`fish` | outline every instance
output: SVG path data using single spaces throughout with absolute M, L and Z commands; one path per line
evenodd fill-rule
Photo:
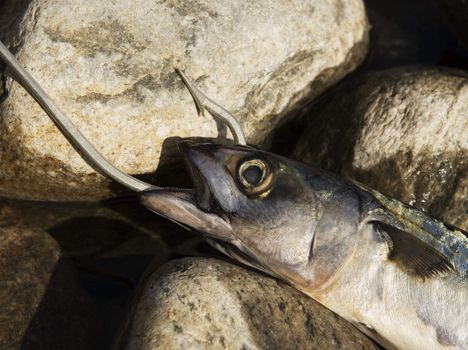
M 212 245 L 233 259 L 288 283 L 350 322 L 387 349 L 468 349 L 468 314 L 466 304 L 468 297 L 467 271 L 468 243 L 467 232 L 441 222 L 410 206 L 385 196 L 361 184 L 277 155 L 246 146 L 227 146 L 219 144 L 182 141 L 179 146 L 195 189 L 155 189 L 140 194 L 142 205 L 157 213 L 196 230 Z
M 176 69 L 194 99 L 199 115 L 205 110 L 226 123 L 234 138 L 234 143 L 180 141 L 179 148 L 194 186 L 190 189 L 162 188 L 144 182 L 120 171 L 103 157 L 18 62 L 0 41 L 0 59 L 6 63 L 16 81 L 21 84 L 42 107 L 63 134 L 86 161 L 101 174 L 138 193 L 142 205 L 154 212 L 185 227 L 198 231 L 215 248 L 237 261 L 286 282 L 350 322 L 386 349 L 468 349 L 468 312 L 465 306 L 468 299 L 467 269 L 468 243 L 467 232 L 432 218 L 423 212 L 384 195 L 353 180 L 341 178 L 331 173 L 247 145 L 240 124 L 229 112 L 208 98 L 191 83 L 182 71 Z

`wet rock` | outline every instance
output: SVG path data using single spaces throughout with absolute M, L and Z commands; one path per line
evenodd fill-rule
M 33 1 L 26 9 L 9 0 L 2 6 L 8 10 L 0 21 L 4 29 L 3 36 L 20 61 L 43 86 L 66 114 L 70 116 L 79 128 L 110 161 L 125 172 L 133 174 L 151 174 L 157 167 L 164 139 L 175 136 L 218 136 L 216 124 L 210 117 L 198 117 L 191 97 L 174 71 L 174 66 L 182 67 L 201 89 L 236 115 L 245 129 L 249 143 L 259 144 L 286 113 L 316 96 L 356 67 L 366 55 L 368 25 L 362 0 L 272 1 L 174 1 L 120 0 L 97 5 L 96 1 L 70 0 L 57 2 Z M 5 96 L 0 107 L 0 173 L 1 179 L 0 192 L 9 197 L 59 200 L 94 199 L 109 196 L 108 182 L 91 169 L 70 146 L 54 125 L 22 88 L 8 79 Z M 23 13 L 10 14 L 16 5 Z
M 85 291 L 78 285 L 73 267 L 66 261 L 62 259 L 59 246 L 51 237 L 42 231 L 29 228 L 20 223 L 15 213 L 0 204 L 0 349 L 95 349 L 102 348 L 102 327 L 96 306 Z
M 225 262 L 213 259 L 188 258 L 173 261 L 148 277 L 141 290 L 135 306 L 135 312 L 118 348 L 130 350 L 169 349 L 376 349 L 370 341 L 352 326 L 319 304 L 290 287 L 268 277 Z
M 468 74 L 461 71 L 439 68 L 402 68 L 366 74 L 350 84 L 343 86 L 329 101 L 309 112 L 303 132 L 291 153 L 293 158 L 351 177 L 395 198 L 426 211 L 431 215 L 463 228 L 468 229 L 467 207 L 468 175 L 468 118 Z

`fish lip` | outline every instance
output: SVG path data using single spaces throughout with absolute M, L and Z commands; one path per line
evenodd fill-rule
M 199 169 L 200 163 L 202 157 L 207 163 L 211 161 L 213 143 L 207 143 L 204 149 L 204 143 L 183 140 L 178 143 L 179 150 L 182 155 L 194 187 L 190 189 L 170 188 L 158 188 L 146 191 L 140 193 L 140 203 L 152 211 L 184 227 L 189 227 L 214 238 L 228 241 L 232 240 L 233 234 L 229 216 L 225 214 L 217 201 L 203 172 Z
M 240 250 L 233 249 L 236 245 L 237 239 L 233 228 L 229 222 L 221 215 L 204 211 L 199 208 L 195 200 L 195 191 L 192 189 L 179 189 L 157 188 L 159 189 L 145 191 L 140 193 L 140 201 L 145 207 L 159 215 L 187 229 L 194 229 L 200 232 L 205 239 L 214 247 L 235 260 L 239 260 L 247 265 L 261 269 L 255 262 L 255 258 L 250 254 L 239 254 Z
M 140 193 L 140 203 L 150 210 L 186 228 L 190 228 L 209 235 L 213 235 L 221 239 L 229 240 L 233 237 L 231 225 L 223 217 L 218 214 L 204 211 L 198 207 L 195 198 L 195 193 L 193 189 L 181 189 L 159 188 L 158 189 L 150 190 Z
M 194 160 L 197 155 L 192 146 L 197 145 L 204 145 L 188 140 L 178 142 L 179 151 L 182 155 L 187 169 L 194 186 L 194 200 L 199 208 L 206 212 L 210 212 L 218 211 L 220 207 L 212 193 L 209 183 L 205 177 L 204 173 L 199 168 Z

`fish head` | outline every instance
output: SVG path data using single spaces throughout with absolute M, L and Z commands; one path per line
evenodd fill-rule
M 319 263 L 319 259 L 312 259 L 316 229 L 323 215 L 323 202 L 308 182 L 308 172 L 302 165 L 286 158 L 245 146 L 234 146 L 230 147 L 211 143 L 182 142 L 179 146 L 195 188 L 191 190 L 169 189 L 157 189 L 141 194 L 142 203 L 151 210 L 171 220 L 201 232 L 212 245 L 236 260 L 297 285 L 311 282 L 311 264 Z M 341 238 L 330 233 L 324 243 L 337 241 Z M 330 262 L 323 259 L 322 266 L 329 266 Z M 335 252 L 327 246 L 330 254 Z

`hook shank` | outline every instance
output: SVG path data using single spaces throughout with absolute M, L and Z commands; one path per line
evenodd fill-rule
M 76 127 L 69 118 L 64 115 L 47 94 L 20 64 L 3 43 L 0 40 L 0 59 L 4 61 L 13 74 L 13 78 L 30 94 L 49 116 L 72 145 L 90 166 L 103 175 L 134 191 L 144 191 L 156 187 L 152 185 L 139 180 L 120 171 L 106 160 L 94 147 Z

